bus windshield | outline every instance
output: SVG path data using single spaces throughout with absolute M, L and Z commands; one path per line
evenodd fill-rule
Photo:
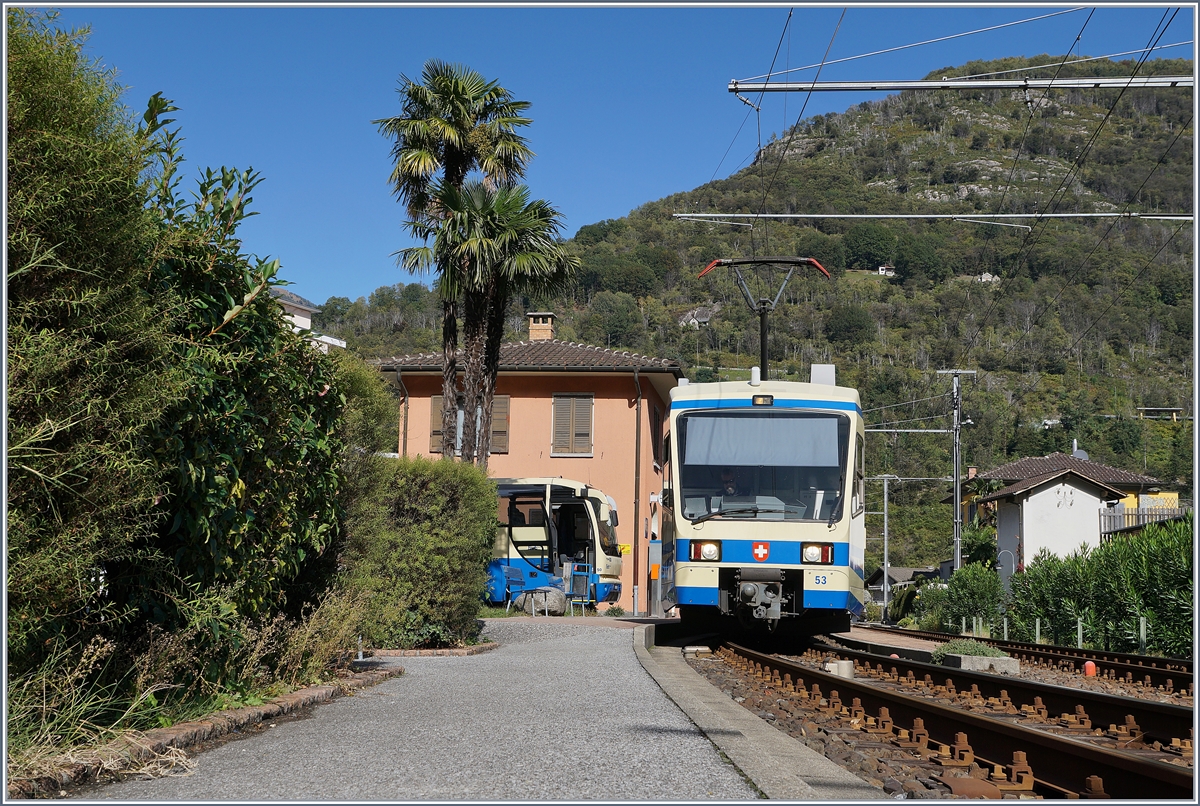
M 621 555 L 614 527 L 610 523 L 609 519 L 601 517 L 601 504 L 597 499 L 589 498 L 588 500 L 596 516 L 596 520 L 599 525 L 599 535 L 601 548 L 605 555 L 616 557 Z
M 838 414 L 766 409 L 727 411 L 704 411 L 681 415 L 678 419 L 681 461 L 679 470 L 682 514 L 688 521 L 713 517 L 750 518 L 765 520 L 830 520 L 840 517 L 840 500 L 845 483 L 850 426 L 849 416 Z

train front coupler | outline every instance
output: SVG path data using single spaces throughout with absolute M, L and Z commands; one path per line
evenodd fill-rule
M 723 598 L 727 600 L 729 609 L 737 612 L 739 619 L 753 623 L 774 624 L 782 617 L 784 600 L 783 573 L 781 569 L 773 568 L 741 568 L 736 570 L 733 576 L 733 589 Z

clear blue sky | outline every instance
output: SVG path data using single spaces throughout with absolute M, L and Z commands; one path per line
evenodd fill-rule
M 390 145 L 370 121 L 399 113 L 398 76 L 418 77 L 428 58 L 465 64 L 533 103 L 526 132 L 536 156 L 525 176 L 533 194 L 554 204 L 565 214 L 567 237 L 583 225 L 625 215 L 642 204 L 727 176 L 749 162 L 759 141 L 755 115 L 726 90 L 729 81 L 767 73 L 790 11 L 793 15 L 774 69 L 820 63 L 832 37 L 831 61 L 1061 11 L 1074 7 L 873 7 L 849 5 L 834 37 L 843 8 L 780 6 L 744 8 L 446 8 L 61 7 L 61 27 L 92 26 L 87 53 L 119 71 L 129 108 L 140 115 L 148 97 L 158 90 L 179 105 L 188 179 L 205 167 L 254 167 L 265 179 L 253 196 L 256 215 L 240 229 L 247 252 L 279 258 L 292 291 L 320 304 L 330 296 L 363 297 L 380 286 L 414 279 L 396 267 L 391 253 L 411 243 L 402 232 L 403 214 L 387 183 Z M 1073 53 L 1097 56 L 1145 48 L 1168 7 L 1135 6 L 1086 8 L 1038 21 L 825 67 L 820 80 L 917 79 L 940 67 L 1005 56 L 1067 53 L 1083 28 Z M 796 121 L 805 96 L 773 92 L 762 102 L 762 141 Z M 869 98 L 864 94 L 813 94 L 803 115 L 840 111 Z M 1192 8 L 1183 8 L 1160 44 L 1193 40 Z M 1190 45 L 1158 52 L 1164 56 L 1191 58 Z M 813 80 L 815 69 L 793 74 L 799 80 Z

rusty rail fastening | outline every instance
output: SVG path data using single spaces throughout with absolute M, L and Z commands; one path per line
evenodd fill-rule
M 1193 798 L 1193 770 L 1162 760 L 1150 760 L 1025 727 L 819 671 L 728 642 L 718 651 L 726 660 L 743 664 L 749 673 L 770 682 L 772 688 L 845 720 L 849 725 L 874 734 L 873 739 L 892 742 L 946 768 L 971 766 L 972 762 L 993 768 L 988 780 L 942 777 L 953 793 L 971 797 L 999 797 L 1003 791 L 1028 791 L 1044 797 L 1106 797 L 1128 799 L 1160 799 Z
M 1140 684 L 1149 688 L 1160 688 L 1167 691 L 1193 692 L 1193 665 L 1190 659 L 1165 658 L 1024 642 L 1008 641 L 985 637 L 975 637 L 977 641 L 996 647 L 1027 663 L 1034 663 L 1066 671 L 1082 673 L 1084 664 L 1090 660 L 1095 664 L 1100 675 L 1113 680 L 1121 680 L 1130 685 Z M 857 625 L 865 629 L 943 642 L 966 636 L 935 632 L 893 628 L 876 625 Z
M 926 681 L 952 679 L 957 689 L 976 691 L 981 700 L 998 704 L 992 709 L 1003 714 L 998 703 L 1007 702 L 1017 710 L 1027 705 L 1049 717 L 1060 715 L 1062 721 L 1081 713 L 1092 725 L 1105 726 L 1115 735 L 1128 725 L 1146 735 L 1148 741 L 1156 740 L 1165 745 L 1188 741 L 1194 726 L 1194 710 L 1190 707 L 1137 698 L 1123 697 L 1082 689 L 1037 682 L 1020 678 L 953 668 L 837 647 L 820 647 L 821 653 L 831 653 L 854 661 L 860 673 L 877 677 L 897 675 Z

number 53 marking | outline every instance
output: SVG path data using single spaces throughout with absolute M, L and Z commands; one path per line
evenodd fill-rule
M 819 585 L 824 585 L 828 584 L 827 577 L 824 575 L 814 575 L 813 578 L 814 584 Z

